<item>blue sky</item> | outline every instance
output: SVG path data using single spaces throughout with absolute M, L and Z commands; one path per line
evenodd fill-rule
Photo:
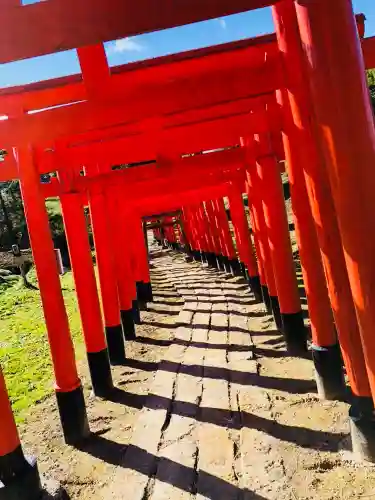
M 258 10 L 172 29 L 151 33 L 107 43 L 106 50 L 110 66 L 116 65 L 206 46 L 228 42 L 267 33 L 274 31 L 270 8 Z M 81 72 L 75 50 L 60 53 L 12 63 L 0 65 L 0 87 L 23 84 Z M 375 0 L 353 0 L 355 13 L 364 12 L 367 18 L 366 27 L 366 36 L 375 36 Z M 23 0 L 24 4 L 35 2 L 37 0 Z

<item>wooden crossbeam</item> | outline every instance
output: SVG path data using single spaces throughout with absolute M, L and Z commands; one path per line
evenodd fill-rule
M 1 8 L 2 29 L 0 31 L 0 63 L 4 63 L 94 44 L 139 34 L 178 26 L 268 6 L 272 4 L 274 0 L 105 0 L 50 0 L 24 6 L 11 5 L 7 4 Z

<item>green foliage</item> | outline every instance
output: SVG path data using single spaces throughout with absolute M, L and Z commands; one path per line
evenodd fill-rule
M 375 69 L 373 69 L 367 71 L 367 77 L 370 93 L 371 98 L 374 111 L 375 113 Z
M 22 236 L 27 233 L 19 184 L 18 181 L 9 181 L 5 182 L 0 182 L 0 247 L 2 248 L 9 249 L 13 243 L 18 243 L 22 240 Z
M 0 363 L 3 369 L 14 413 L 18 422 L 22 421 L 33 406 L 53 392 L 53 372 L 44 319 L 38 290 L 31 290 L 21 287 L 19 281 L 0 285 Z M 84 359 L 84 349 L 81 332 L 81 327 L 74 289 L 74 285 L 71 273 L 68 273 L 61 278 L 64 297 L 73 339 L 78 359 Z M 31 272 L 30 280 L 37 286 L 35 274 Z
M 367 70 L 367 76 L 368 84 L 371 88 L 371 86 L 375 86 L 375 69 L 370 69 L 372 70 Z

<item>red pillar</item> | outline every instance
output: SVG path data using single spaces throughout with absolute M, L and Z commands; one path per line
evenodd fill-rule
M 114 265 L 118 296 L 122 329 L 126 340 L 133 340 L 136 338 L 133 313 L 134 283 L 131 268 L 129 243 L 127 239 L 127 235 L 121 222 L 121 201 L 115 188 L 104 190 L 105 208 L 108 223 L 110 248 L 112 255 L 112 260 Z
M 249 280 L 250 287 L 257 301 L 261 302 L 262 298 L 260 281 L 257 264 L 253 252 L 248 224 L 244 207 L 242 194 L 238 187 L 234 186 L 228 196 L 232 222 L 234 227 L 236 237 L 237 247 L 241 262 L 246 268 Z
M 316 146 L 316 129 L 312 128 L 311 99 L 308 90 L 308 80 L 302 58 L 302 51 L 294 5 L 282 3 L 275 10 L 290 27 L 288 31 L 288 36 L 279 40 L 286 52 L 285 64 L 291 73 L 288 80 L 291 90 L 288 94 L 293 120 L 297 127 L 298 135 L 295 139 L 296 148 L 301 148 L 302 161 L 311 207 L 316 226 L 329 293 L 343 356 L 352 390 L 357 395 L 369 394 L 369 387 L 361 345 L 358 341 L 359 337 L 358 326 L 348 276 L 346 271 L 343 250 L 328 178 L 320 148 Z M 338 373 L 341 362 L 337 344 L 332 344 L 323 349 L 313 350 L 314 361 L 319 367 L 321 383 L 323 385 L 323 373 L 328 381 L 331 377 L 335 366 Z M 359 351 L 357 356 L 353 356 L 352 352 Z M 296 73 L 295 67 L 300 68 Z
M 255 154 L 261 153 L 256 160 L 259 185 L 262 195 L 262 202 L 265 219 L 270 259 L 271 259 L 282 321 L 282 328 L 289 351 L 298 353 L 306 351 L 306 331 L 304 325 L 292 252 L 289 231 L 279 167 L 275 157 L 270 150 L 270 144 L 268 135 L 264 133 L 256 136 L 255 143 Z
M 345 263 L 342 245 L 328 177 L 320 147 L 317 143 L 316 126 L 312 106 L 308 80 L 304 63 L 301 43 L 295 9 L 292 2 L 282 2 L 273 9 L 280 49 L 285 53 L 284 59 L 288 89 L 283 95 L 283 106 L 287 113 L 285 126 L 289 128 L 292 142 L 290 152 L 295 158 L 291 162 L 296 171 L 304 174 L 315 224 L 328 286 L 329 295 L 334 315 L 343 357 L 352 391 L 357 395 L 369 395 L 370 391 L 361 345 L 359 341 L 359 331 Z M 341 368 L 341 356 L 337 340 L 322 337 L 314 340 L 313 353 L 319 392 L 324 396 L 331 398 L 343 391 Z M 289 26 L 287 30 L 280 27 L 285 25 Z M 358 350 L 358 355 L 351 355 Z M 320 318 L 324 317 L 321 311 Z
M 196 249 L 196 245 L 192 227 L 191 225 L 190 207 L 184 206 L 182 209 L 182 226 L 185 239 L 185 244 L 187 253 L 192 257 Z
M 202 243 L 203 253 L 203 257 L 202 261 L 206 261 L 209 266 L 213 267 L 217 266 L 214 250 L 210 233 L 206 214 L 204 204 L 200 203 L 198 206 L 197 219 L 199 226 L 200 235 Z
M 228 221 L 223 220 L 219 207 L 219 200 L 215 199 L 216 200 L 211 200 L 214 222 L 215 220 L 215 225 L 220 247 L 220 254 L 218 258 L 223 271 L 230 273 L 232 272 L 229 261 L 227 243 L 225 237 L 225 222 L 229 233 Z
M 61 205 L 72 270 L 74 278 L 84 337 L 86 346 L 87 356 L 94 395 L 105 396 L 113 389 L 113 384 L 100 307 L 91 253 L 86 224 L 81 198 L 80 194 L 61 195 Z
M 249 164 L 247 171 L 248 186 L 252 190 L 248 193 L 252 201 L 252 209 L 258 244 L 259 253 L 257 258 L 262 262 L 264 273 L 265 283 L 262 287 L 263 298 L 268 311 L 273 313 L 277 328 L 282 329 L 282 323 L 280 313 L 279 303 L 270 252 L 267 235 L 267 230 L 263 208 L 262 197 L 262 186 L 256 164 Z
M 142 220 L 137 214 L 133 214 L 133 226 L 134 230 L 133 234 L 135 243 L 140 271 L 140 278 L 137 282 L 137 295 L 140 302 L 145 309 L 147 306 L 147 302 L 152 302 L 153 299 L 148 257 L 148 252 L 142 225 Z
M 110 243 L 111 239 L 109 233 L 106 216 L 106 203 L 101 188 L 96 187 L 88 192 L 89 204 L 96 256 L 96 260 L 98 271 L 100 285 L 101 299 L 103 311 L 108 350 L 111 364 L 122 364 L 126 362 L 124 340 L 120 316 L 120 307 L 117 287 L 115 266 Z
M 229 261 L 236 258 L 236 255 L 233 243 L 232 235 L 231 235 L 229 227 L 229 223 L 227 215 L 223 198 L 219 198 L 215 200 L 219 223 L 219 226 L 223 243 L 225 254 L 228 257 Z
M 195 260 L 202 262 L 203 250 L 199 224 L 197 218 L 197 207 L 195 206 L 188 207 L 187 216 L 188 224 L 192 239 L 191 246 L 193 250 L 193 255 Z
M 288 98 L 284 93 L 279 95 L 279 102 L 284 114 L 284 124 L 283 139 L 287 163 L 296 235 L 307 302 L 311 327 L 312 345 L 311 347 L 319 396 L 325 399 L 335 399 L 342 396 L 346 389 L 343 375 L 341 354 L 336 332 L 319 245 L 311 209 L 302 166 L 307 162 L 306 148 L 303 147 L 303 142 L 295 130 Z M 340 239 L 336 244 L 340 246 Z M 330 280 L 329 273 L 326 280 Z
M 17 429 L 11 407 L 2 371 L 0 366 L 0 413 L 1 417 L 0 438 L 0 470 L 1 494 L 4 499 L 35 500 L 41 498 L 42 490 L 39 474 L 36 462 L 34 458 L 29 456 L 25 457 L 20 441 Z
M 58 406 L 65 439 L 66 443 L 76 443 L 89 434 L 89 430 L 83 393 L 81 384 L 77 371 L 73 345 L 69 329 L 69 325 L 62 293 L 55 254 L 51 237 L 45 202 L 40 185 L 40 177 L 35 164 L 31 147 L 21 146 L 15 152 L 25 213 L 37 275 L 55 375 L 55 387 Z
M 138 300 L 136 283 L 138 279 L 138 273 L 140 273 L 137 255 L 137 246 L 134 235 L 133 219 L 127 207 L 121 201 L 121 197 L 119 197 L 118 213 L 120 217 L 120 223 L 119 230 L 121 234 L 122 259 L 126 259 L 129 264 L 127 267 L 127 273 L 129 281 L 131 295 L 132 311 L 133 322 L 136 324 L 141 324 L 140 305 Z M 160 244 L 161 244 L 163 238 L 159 230 Z
M 375 181 L 374 168 L 375 158 L 375 134 L 373 117 L 370 105 L 362 55 L 356 24 L 350 0 L 332 0 L 328 2 L 318 0 L 307 4 L 296 2 L 298 20 L 318 128 L 318 135 L 326 163 L 343 246 L 347 270 L 357 316 L 372 396 L 375 397 L 375 340 L 374 336 L 375 324 L 374 282 L 375 278 L 375 239 L 369 231 L 373 224 Z M 353 447 L 375 461 L 375 433 L 368 430 L 374 426 L 373 408 L 368 408 L 369 399 L 359 397 L 351 410 L 351 420 Z M 356 357 L 360 354 L 357 349 L 349 354 Z M 367 440 L 366 447 L 362 444 Z
M 252 177 L 250 171 L 250 165 L 247 169 L 247 180 L 245 185 L 247 194 L 251 227 L 254 239 L 254 243 L 256 254 L 262 295 L 263 301 L 266 307 L 267 311 L 272 311 L 270 301 L 266 278 L 265 269 L 262 258 L 261 245 L 261 237 L 257 214 L 257 206 L 255 200 L 254 187 Z
M 221 262 L 222 249 L 215 215 L 214 208 L 212 204 L 212 200 L 206 200 L 205 203 L 205 210 L 208 223 L 209 231 L 212 243 L 213 252 L 214 254 L 213 258 L 216 262 L 215 267 L 222 269 L 222 260 Z

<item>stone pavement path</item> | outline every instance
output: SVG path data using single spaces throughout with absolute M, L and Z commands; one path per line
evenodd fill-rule
M 283 338 L 276 329 L 272 317 L 267 315 L 262 305 L 256 303 L 244 280 L 185 261 L 184 256 L 168 251 L 156 252 L 153 259 L 152 278 L 156 290 L 154 303 L 149 305 L 150 309 L 169 313 L 174 322 L 174 339 L 165 351 L 133 429 L 130 440 L 110 480 L 101 491 L 102 499 L 161 500 L 333 500 L 363 499 L 375 492 L 375 468 L 356 463 L 342 447 L 348 432 L 348 408 L 345 402 L 321 401 L 317 398 L 311 359 L 293 358 L 286 352 Z M 176 295 L 177 291 L 182 299 L 176 305 Z
M 184 300 L 184 305 L 176 320 L 179 325 L 175 332 L 175 338 L 159 366 L 144 407 L 136 424 L 122 464 L 104 498 L 142 500 L 181 499 L 238 499 L 246 490 L 243 474 L 243 457 L 241 453 L 241 427 L 240 395 L 242 386 L 249 383 L 249 376 L 256 373 L 257 366 L 253 354 L 253 345 L 248 323 L 251 314 L 264 314 L 254 300 L 244 280 L 191 263 L 186 263 L 183 257 L 176 255 L 173 261 L 169 255 L 158 260 L 157 269 L 153 271 L 153 282 L 157 283 L 159 296 L 164 290 L 166 299 L 171 289 L 175 288 Z M 257 495 L 248 498 L 262 498 Z

